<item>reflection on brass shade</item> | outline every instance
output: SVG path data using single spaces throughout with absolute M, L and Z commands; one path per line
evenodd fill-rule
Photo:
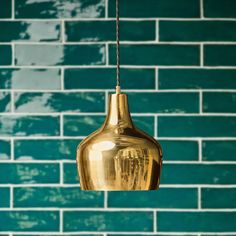
M 160 180 L 160 176 L 162 164 L 162 151 L 160 145 L 156 140 L 145 133 L 135 128 L 131 119 L 128 106 L 128 99 L 126 94 L 121 94 L 117 93 L 109 96 L 109 104 L 107 117 L 102 127 L 83 140 L 80 144 L 77 150 L 77 165 L 80 178 L 81 189 L 86 190 L 154 190 L 158 188 Z

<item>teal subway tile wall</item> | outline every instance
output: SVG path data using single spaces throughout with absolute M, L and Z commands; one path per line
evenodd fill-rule
M 114 89 L 116 81 L 115 8 L 115 0 L 0 0 L 0 236 L 21 236 L 25 235 L 54 236 L 64 235 L 97 236 L 152 236 L 176 235 L 194 236 L 221 235 L 236 236 L 236 0 L 120 0 L 121 80 L 122 89 L 129 95 L 130 108 L 135 124 L 160 141 L 164 154 L 164 162 L 159 191 L 143 192 L 109 192 L 81 191 L 75 160 L 77 146 L 83 138 L 98 128 L 104 121 L 108 96 Z

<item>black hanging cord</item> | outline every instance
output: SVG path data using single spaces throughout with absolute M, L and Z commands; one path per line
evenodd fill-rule
M 116 0 L 116 52 L 117 66 L 117 70 L 116 87 L 116 92 L 119 93 L 120 93 L 120 35 L 119 18 L 119 0 Z

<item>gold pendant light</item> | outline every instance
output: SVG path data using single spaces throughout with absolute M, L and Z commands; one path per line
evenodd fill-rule
M 81 190 L 106 190 L 110 191 L 117 190 L 154 190 L 158 189 L 162 164 L 162 151 L 160 145 L 156 140 L 145 133 L 137 129 L 134 125 L 130 116 L 128 104 L 128 99 L 126 94 L 121 93 L 120 88 L 119 36 L 119 7 L 118 0 L 116 0 L 116 22 L 117 52 L 117 80 L 116 93 L 109 96 L 109 104 L 107 117 L 102 127 L 83 140 L 78 147 L 77 152 L 77 165 L 80 178 Z

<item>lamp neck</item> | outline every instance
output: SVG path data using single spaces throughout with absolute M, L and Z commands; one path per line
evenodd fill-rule
M 128 98 L 126 94 L 111 94 L 113 95 L 109 95 L 109 99 L 108 112 L 107 117 L 105 122 L 104 127 L 109 126 L 118 126 L 121 128 L 133 128 L 133 124 L 130 116 L 128 102 Z

